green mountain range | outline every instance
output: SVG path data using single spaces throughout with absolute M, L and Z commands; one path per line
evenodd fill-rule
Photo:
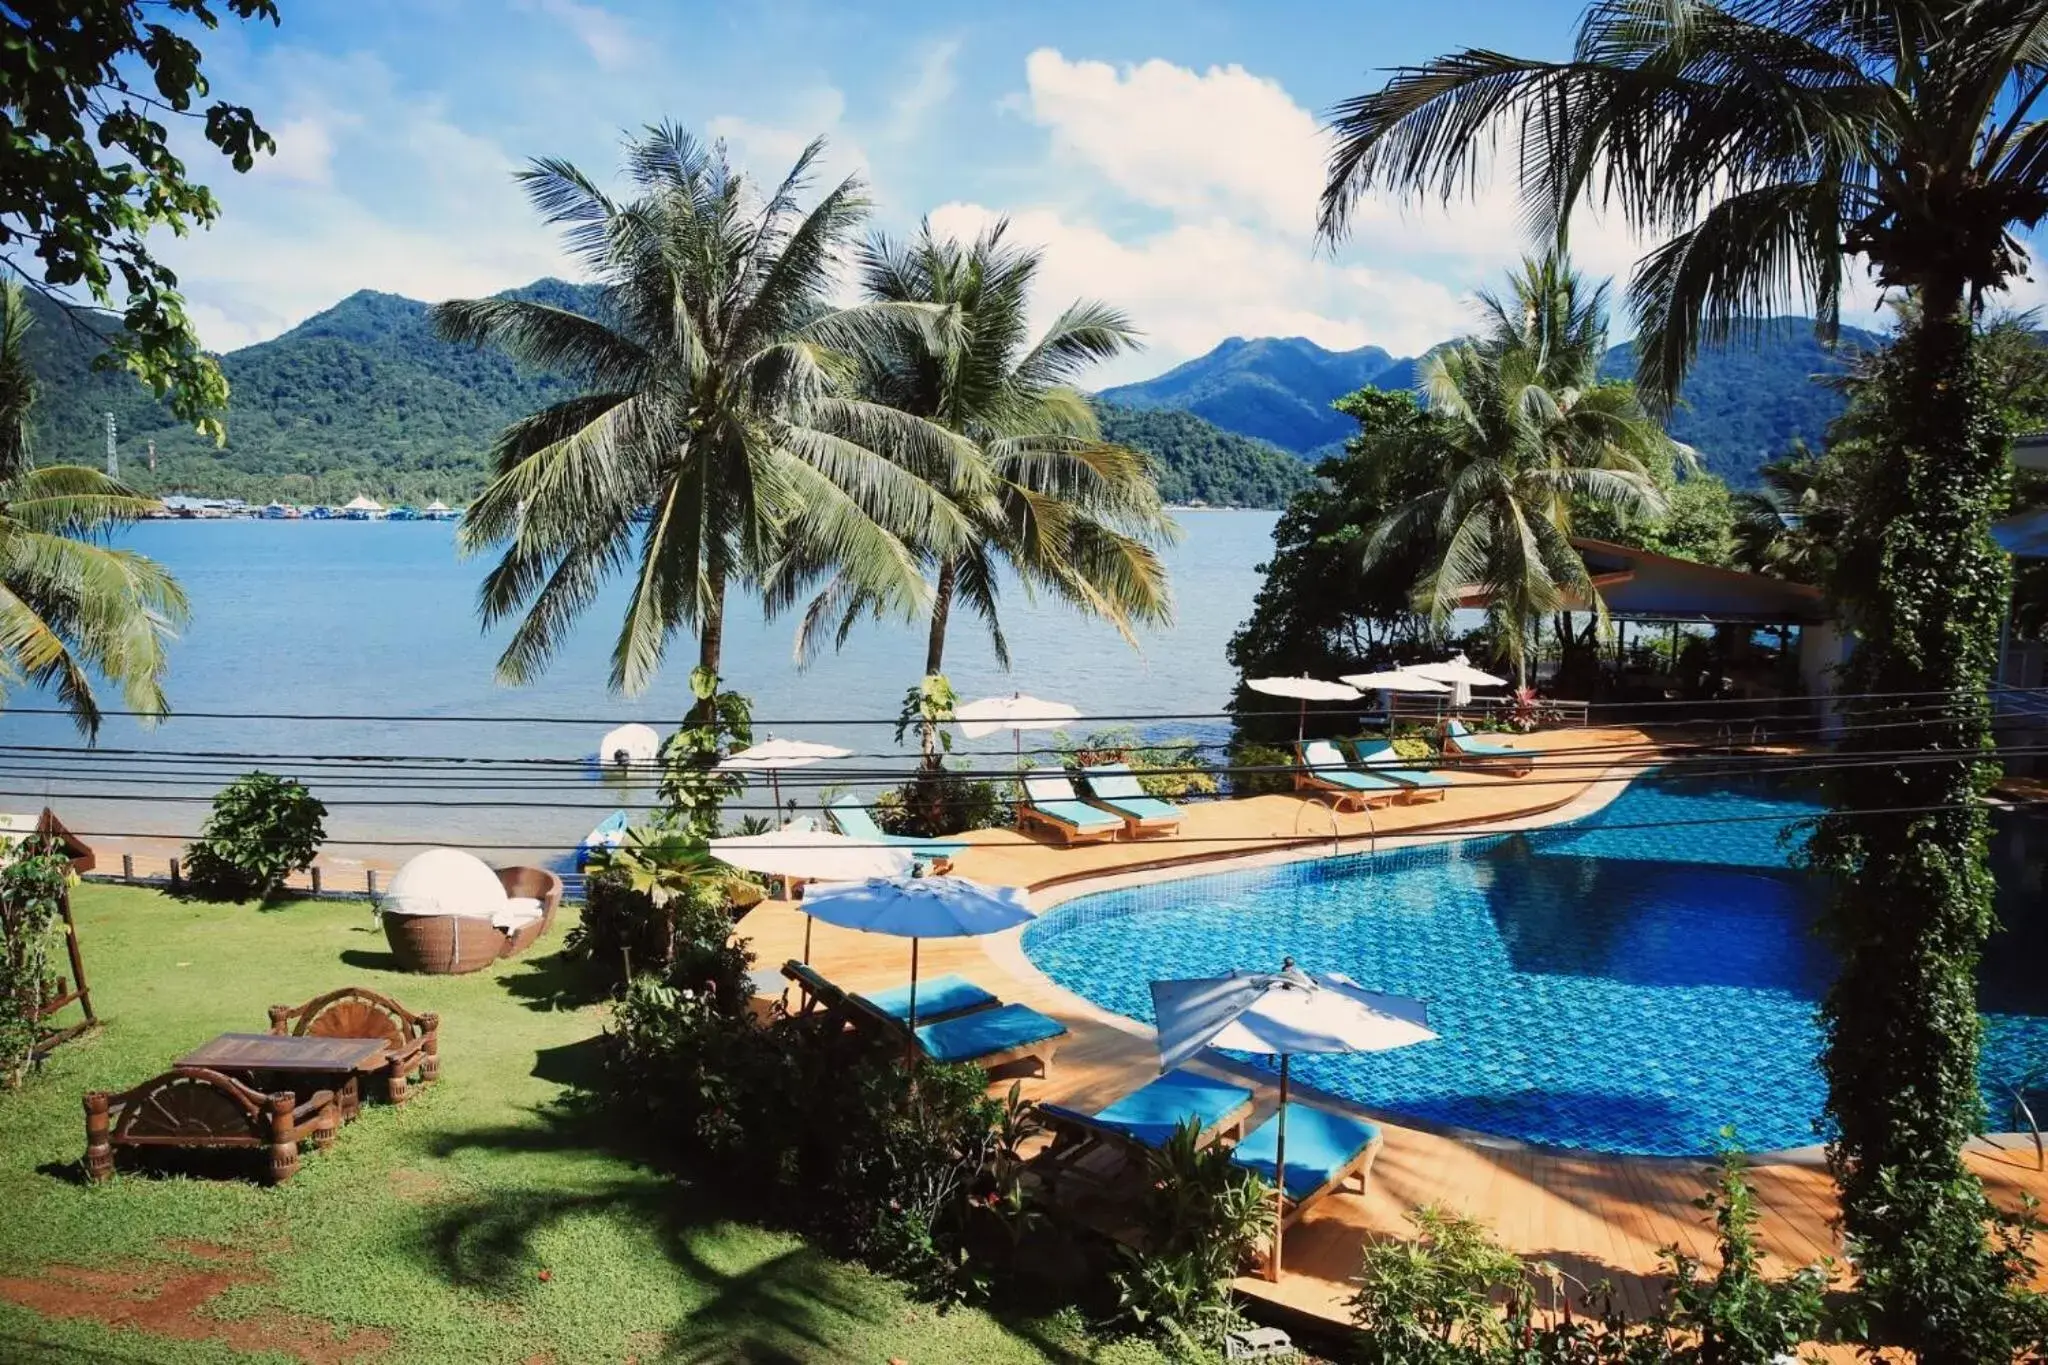
M 1230 338 L 1209 353 L 1152 379 L 1101 391 L 1102 400 L 1134 409 L 1184 409 L 1228 430 L 1253 436 L 1304 456 L 1321 454 L 1354 432 L 1353 420 L 1330 409 L 1331 401 L 1366 384 L 1385 389 L 1413 388 L 1420 357 L 1395 357 L 1377 346 L 1333 352 L 1303 338 Z M 1683 403 L 1671 421 L 1672 435 L 1699 450 L 1705 467 L 1737 486 L 1753 485 L 1757 466 L 1783 451 L 1795 437 L 1817 447 L 1844 400 L 1820 379 L 1843 372 L 1853 351 L 1881 344 L 1878 334 L 1844 327 L 1841 346 L 1831 352 L 1815 339 L 1810 319 L 1785 317 L 1767 321 L 1753 338 L 1703 350 L 1683 390 Z M 1634 370 L 1633 345 L 1612 347 L 1601 368 L 1608 377 L 1628 378 Z
M 433 336 L 423 301 L 362 290 L 274 339 L 220 357 L 232 389 L 227 445 L 217 448 L 179 423 L 128 375 L 94 370 L 100 339 L 37 297 L 39 325 L 30 341 L 43 387 L 37 410 L 37 458 L 42 462 L 102 463 L 105 414 L 115 417 L 122 476 L 148 491 L 336 504 L 364 492 L 388 502 L 464 501 L 483 487 L 489 445 L 502 426 L 574 391 L 557 376 L 522 369 L 495 352 L 453 346 Z M 1263 442 L 1225 431 L 1185 412 L 1135 412 L 1104 406 L 1103 421 L 1111 437 L 1154 456 L 1163 494 L 1171 501 L 1277 507 L 1312 478 L 1300 460 Z M 593 288 L 545 279 L 514 293 L 589 312 L 598 302 Z

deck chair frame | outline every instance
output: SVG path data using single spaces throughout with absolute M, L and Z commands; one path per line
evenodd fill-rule
M 1293 750 L 1296 761 L 1294 772 L 1294 790 L 1328 802 L 1334 809 L 1351 812 L 1388 805 L 1398 800 L 1406 789 L 1397 784 L 1380 791 L 1365 791 L 1326 778 L 1309 764 L 1301 745 L 1297 744 Z M 1347 771 L 1355 771 L 1347 766 Z
M 862 998 L 829 981 L 811 967 L 792 959 L 784 963 L 782 973 L 797 985 L 804 999 L 797 1013 L 806 1016 L 822 1003 L 828 1018 L 836 1014 L 858 1031 L 881 1034 L 900 1049 L 911 1039 L 911 1031 L 905 1023 L 881 1011 Z M 1048 1038 L 957 1061 L 991 1069 L 1028 1058 L 1037 1058 L 1042 1076 L 1049 1076 L 1057 1048 L 1072 1033 L 1066 1029 Z M 925 1059 L 936 1061 L 919 1038 L 916 1046 Z M 971 1018 L 977 1011 L 948 1016 L 952 1019 Z

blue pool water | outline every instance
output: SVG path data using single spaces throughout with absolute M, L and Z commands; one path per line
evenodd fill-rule
M 1345 971 L 1369 988 L 1423 998 L 1439 1040 L 1388 1054 L 1294 1059 L 1299 1080 L 1380 1110 L 1549 1145 L 1614 1152 L 1674 1155 L 1710 1152 L 1728 1124 L 1745 1147 L 1760 1151 L 1813 1143 L 1823 1100 L 1814 1009 L 1834 969 L 1813 928 L 1822 886 L 1789 865 L 1798 822 L 1819 808 L 1798 794 L 1650 778 L 1636 783 L 1594 816 L 1547 830 L 1213 876 L 1087 896 L 1053 909 L 1024 933 L 1025 951 L 1054 981 L 1108 1010 L 1150 1023 L 1150 980 L 1217 975 L 1294 958 L 1307 969 Z M 1984 1080 L 1994 1127 L 2005 1127 L 2010 1083 L 2048 1058 L 2048 995 L 2016 982 L 1988 983 Z

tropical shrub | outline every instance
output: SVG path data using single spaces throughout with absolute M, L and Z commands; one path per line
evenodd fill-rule
M 1229 759 L 1229 783 L 1231 794 L 1239 796 L 1289 792 L 1294 788 L 1291 770 L 1295 762 L 1294 754 L 1277 746 L 1241 741 L 1231 749 Z
M 719 676 L 703 666 L 693 669 L 688 680 L 695 701 L 683 724 L 665 741 L 659 756 L 661 771 L 658 792 L 666 808 L 667 827 L 703 840 L 720 835 L 723 802 L 746 787 L 744 777 L 718 768 L 718 763 L 729 754 L 752 743 L 751 701 L 743 694 L 722 690 Z
M 1132 727 L 1119 727 L 1092 733 L 1079 742 L 1063 741 L 1059 748 L 1068 763 L 1078 767 L 1117 762 L 1128 764 L 1146 794 L 1169 801 L 1217 794 L 1220 785 L 1216 775 L 1202 760 L 1202 743 L 1191 736 L 1144 743 Z
M 1006 826 L 1013 816 L 1002 783 L 977 777 L 962 769 L 943 768 L 937 771 L 921 770 L 902 787 L 880 794 L 873 811 L 876 821 L 888 832 L 929 838 L 978 829 Z
M 256 770 L 232 782 L 217 795 L 198 839 L 186 849 L 185 874 L 195 894 L 214 900 L 269 900 L 280 891 L 289 875 L 310 867 L 325 836 L 326 807 L 299 781 Z
M 1146 1154 L 1148 1188 L 1139 1212 L 1140 1246 L 1123 1249 L 1124 1266 L 1114 1274 L 1122 1317 L 1132 1326 L 1187 1352 L 1214 1351 L 1239 1320 L 1229 1287 L 1271 1225 L 1273 1191 L 1255 1175 L 1232 1164 L 1224 1147 L 1199 1145 L 1199 1124 L 1189 1119 L 1164 1144 Z
M 1518 1257 L 1499 1244 L 1481 1222 L 1429 1204 L 1408 1214 L 1413 1238 L 1373 1237 L 1366 1245 L 1350 1308 L 1354 1322 L 1364 1331 L 1363 1359 L 1388 1365 L 1433 1365 L 1437 1362 L 1486 1361 L 1501 1358 L 1511 1345 L 1507 1324 L 1495 1302 L 1526 1285 L 1527 1271 Z
M 42 1005 L 49 997 L 53 961 L 64 942 L 60 903 L 72 874 L 65 849 L 40 835 L 20 841 L 0 868 L 0 1087 L 15 1088 L 25 1078 L 39 1034 Z

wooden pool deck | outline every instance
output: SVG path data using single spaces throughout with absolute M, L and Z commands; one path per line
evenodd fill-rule
M 1386 1138 L 1366 1193 L 1341 1192 L 1323 1199 L 1287 1234 L 1284 1276 L 1277 1285 L 1246 1278 L 1242 1291 L 1319 1318 L 1342 1322 L 1361 1248 L 1369 1235 L 1403 1235 L 1407 1211 L 1432 1202 L 1478 1217 L 1527 1260 L 1549 1262 L 1581 1282 L 1612 1281 L 1621 1305 L 1639 1316 L 1652 1310 L 1661 1247 L 1673 1245 L 1712 1263 L 1713 1231 L 1692 1201 L 1705 1189 L 1705 1163 L 1696 1159 L 1628 1158 L 1564 1152 L 1471 1134 L 1424 1129 L 1323 1095 L 1314 1101 L 1373 1118 Z M 959 875 L 1029 888 L 1037 910 L 1103 887 L 1216 871 L 1262 859 L 1330 857 L 1333 837 L 1328 809 L 1290 795 L 1192 804 L 1178 844 L 1154 841 L 1061 848 L 1005 830 L 979 832 L 955 864 Z M 1363 852 L 1372 833 L 1381 840 L 1466 829 L 1479 833 L 1570 818 L 1611 798 L 1655 753 L 1639 731 L 1554 731 L 1528 741 L 1550 755 L 1584 755 L 1585 763 L 1551 763 L 1520 780 L 1462 772 L 1444 801 L 1336 817 L 1341 853 Z M 1008 1001 L 1020 1001 L 1061 1020 L 1071 1030 L 1049 1078 L 1024 1077 L 1024 1095 L 1084 1108 L 1104 1105 L 1158 1074 L 1150 1029 L 1104 1013 L 1053 984 L 1029 964 L 1014 933 L 990 938 L 926 942 L 920 951 L 923 974 L 964 973 Z M 1834 1191 L 1816 1149 L 1761 1158 L 1753 1171 L 1767 1252 L 1780 1269 L 1839 1254 Z M 829 978 L 853 989 L 884 988 L 908 979 L 907 943 L 817 924 L 809 960 Z M 1973 1152 L 1971 1159 L 1999 1203 L 2015 1207 L 2026 1194 L 2048 1199 L 2048 1173 L 2035 1169 L 2033 1147 L 2023 1141 Z M 774 899 L 751 910 L 738 927 L 765 968 L 801 954 L 806 920 L 793 905 Z M 1278 1102 L 1272 1084 L 1257 1079 L 1260 1119 Z

